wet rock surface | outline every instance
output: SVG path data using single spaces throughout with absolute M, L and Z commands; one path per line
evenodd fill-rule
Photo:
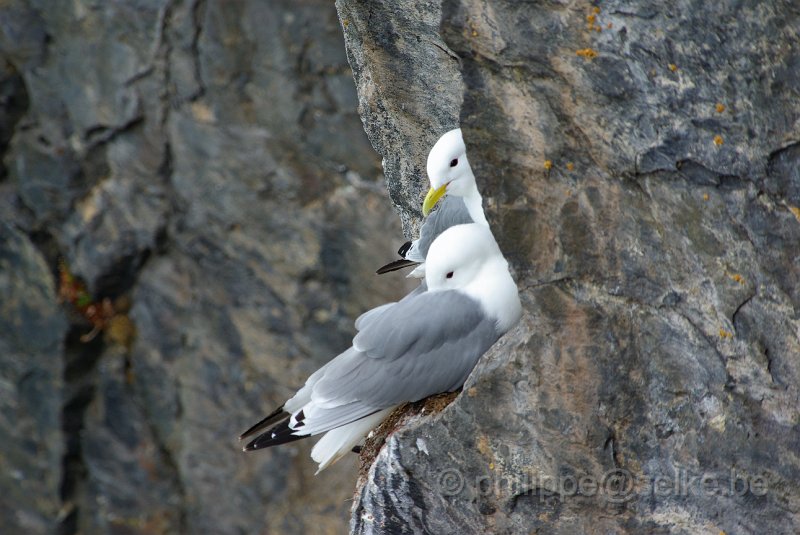
M 791 2 L 766 5 L 683 1 L 664 8 L 612 1 L 598 4 L 444 1 L 439 30 L 428 2 L 374 3 L 340 0 L 337 4 L 357 82 L 362 118 L 374 144 L 386 159 L 417 161 L 421 148 L 402 139 L 432 140 L 460 120 L 493 231 L 515 271 L 526 312 L 521 322 L 479 364 L 460 397 L 435 417 L 416 417 L 391 435 L 358 492 L 350 524 L 354 533 L 758 533 L 793 533 L 800 529 L 800 467 L 794 453 L 800 444 L 800 352 L 798 147 L 800 143 L 796 30 L 800 13 Z M 419 216 L 412 210 L 425 183 L 389 172 L 389 191 L 411 227 Z M 400 60 L 406 73 L 427 73 L 426 77 L 390 77 Z M 426 86 L 434 87 L 423 102 L 408 96 Z M 410 105 L 414 113 L 389 113 Z

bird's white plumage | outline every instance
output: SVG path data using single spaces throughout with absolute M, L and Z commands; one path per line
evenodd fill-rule
M 435 143 L 428 156 L 426 167 L 431 187 L 435 189 L 446 185 L 446 194 L 462 198 L 472 218 L 473 222 L 488 225 L 482 206 L 482 198 L 478 190 L 475 177 L 467 157 L 466 147 L 460 127 L 459 128 L 447 132 Z
M 436 189 L 446 185 L 445 195 L 454 198 L 458 198 L 457 202 L 445 202 L 446 198 L 440 202 L 440 208 L 425 220 L 420 230 L 420 237 L 413 241 L 405 259 L 421 263 L 409 273 L 407 277 L 420 278 L 425 277 L 425 261 L 429 246 L 439 233 L 450 226 L 470 222 L 488 225 L 483 209 L 482 198 L 478 190 L 475 177 L 468 160 L 461 128 L 448 131 L 435 143 L 428 155 L 426 168 L 431 188 Z M 466 219 L 460 212 L 465 208 L 468 215 Z
M 355 446 L 374 428 L 378 426 L 397 407 L 390 407 L 361 419 L 329 431 L 316 443 L 311 452 L 312 459 L 318 463 L 318 473 L 334 463 Z
M 322 469 L 346 453 L 397 406 L 460 387 L 481 355 L 503 334 L 519 320 L 521 309 L 516 286 L 509 273 L 507 265 L 487 225 L 472 223 L 451 227 L 440 234 L 432 243 L 427 256 L 426 286 L 422 286 L 397 303 L 382 306 L 366 313 L 357 320 L 358 333 L 351 347 L 309 377 L 305 385 L 282 407 L 291 414 L 286 432 L 298 437 L 326 433 L 314 448 L 312 456 Z
M 508 265 L 488 227 L 478 224 L 458 225 L 447 230 L 446 241 L 436 248 L 432 246 L 426 260 L 428 275 L 426 282 L 429 291 L 437 291 L 454 287 L 478 301 L 486 314 L 498 321 L 498 330 L 504 333 L 516 324 L 521 316 L 521 306 L 516 285 L 509 274 Z M 446 278 L 446 274 L 453 272 L 453 278 Z M 468 243 L 473 243 L 474 247 L 464 247 Z M 456 264 L 462 268 L 455 269 Z M 441 278 L 443 272 L 445 279 Z

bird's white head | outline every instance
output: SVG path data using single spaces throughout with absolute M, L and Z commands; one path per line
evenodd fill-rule
M 432 243 L 425 260 L 425 266 L 426 282 L 429 290 L 454 289 L 464 288 L 478 277 L 485 264 L 492 260 L 502 262 L 505 266 L 505 261 L 491 232 L 487 226 L 472 223 L 453 226 L 441 233 Z
M 475 178 L 467 159 L 466 148 L 462 135 L 461 128 L 446 132 L 435 144 L 429 154 L 427 161 L 427 172 L 431 187 L 423 205 L 423 214 L 427 215 L 439 199 L 446 194 L 463 197 L 477 193 Z
M 498 331 L 504 333 L 520 320 L 521 314 L 521 306 L 517 288 L 508 270 L 508 265 L 487 225 L 476 223 L 452 226 L 443 232 L 433 241 L 427 255 L 425 264 L 426 281 L 429 291 L 450 290 L 459 290 L 479 301 L 488 315 L 496 320 Z

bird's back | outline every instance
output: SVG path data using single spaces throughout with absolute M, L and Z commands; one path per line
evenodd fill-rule
M 438 204 L 438 208 L 426 218 L 420 230 L 420 238 L 414 242 L 413 248 L 405 258 L 422 262 L 427 256 L 430 246 L 439 235 L 447 229 L 456 225 L 474 223 L 462 198 L 453 196 L 445 196 Z

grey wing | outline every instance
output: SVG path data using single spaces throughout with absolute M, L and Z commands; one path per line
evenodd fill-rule
M 436 210 L 427 217 L 420 230 L 420 236 L 416 243 L 415 250 L 422 255 L 422 262 L 426 256 L 431 244 L 442 232 L 455 225 L 473 223 L 473 221 L 462 198 L 453 196 L 446 196 L 440 202 L 437 210 Z
M 480 357 L 499 337 L 494 320 L 485 315 L 478 302 L 457 291 L 429 292 L 398 303 L 388 312 L 367 325 L 354 339 L 354 348 L 331 362 L 324 374 L 313 386 L 310 403 L 304 409 L 305 426 L 302 431 L 312 433 L 321 432 L 357 419 L 379 410 L 409 401 L 416 401 L 430 395 L 454 390 L 462 385 Z
M 375 320 L 396 304 L 395 302 L 391 302 L 372 309 L 360 315 L 354 322 L 354 326 L 357 331 L 360 331 L 370 323 Z
M 374 308 L 360 315 L 355 321 L 354 325 L 357 331 L 360 331 L 368 325 L 383 315 L 397 303 L 391 302 Z M 401 302 L 408 299 L 411 299 L 427 290 L 427 286 L 424 279 L 419 286 L 413 290 L 402 299 Z

